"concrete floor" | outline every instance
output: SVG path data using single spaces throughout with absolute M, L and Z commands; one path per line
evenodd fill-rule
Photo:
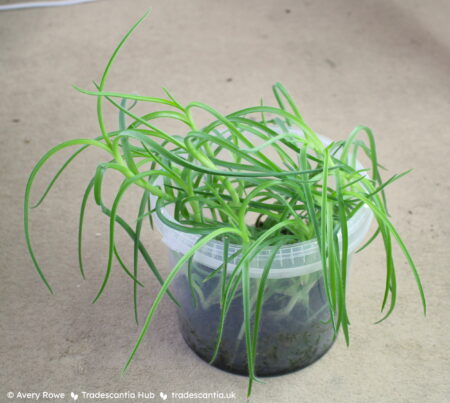
M 70 138 L 98 136 L 94 98 L 76 93 L 71 84 L 92 88 L 91 80 L 98 80 L 109 54 L 123 34 L 151 4 L 153 13 L 128 42 L 111 72 L 108 88 L 162 97 L 162 87 L 168 87 L 181 101 L 200 100 L 225 112 L 271 99 L 270 85 L 280 79 L 299 102 L 305 118 L 315 130 L 334 139 L 343 139 L 358 123 L 370 126 L 376 134 L 381 162 L 390 169 L 384 178 L 413 167 L 415 171 L 388 189 L 392 218 L 410 249 L 421 272 L 428 300 L 428 316 L 424 319 L 413 278 L 401 254 L 396 250 L 399 290 L 397 311 L 388 321 L 376 326 L 384 283 L 384 259 L 380 242 L 354 258 L 349 299 L 352 344 L 348 350 L 342 337 L 322 360 L 300 372 L 267 380 L 266 385 L 256 385 L 252 402 L 433 402 L 450 402 L 450 248 L 449 174 L 450 128 L 450 3 L 446 1 L 271 0 L 225 1 L 128 1 L 112 0 L 71 7 L 0 13 L 0 178 L 0 268 L 0 402 L 32 400 L 8 400 L 6 392 L 77 392 L 83 402 L 81 392 L 147 392 L 164 393 L 179 392 L 236 392 L 236 401 L 244 401 L 247 379 L 216 370 L 198 359 L 185 345 L 177 329 L 174 306 L 165 300 L 126 377 L 119 375 L 140 329 L 133 322 L 131 284 L 116 266 L 105 296 L 95 306 L 90 303 L 101 283 L 107 243 L 107 224 L 91 202 L 87 216 L 84 251 L 88 281 L 82 281 L 77 269 L 76 234 L 79 204 L 84 189 L 101 154 L 90 150 L 69 168 L 41 208 L 32 212 L 32 235 L 38 257 L 56 293 L 51 297 L 37 276 L 25 248 L 22 225 L 22 204 L 27 175 L 40 156 L 50 147 Z M 66 154 L 52 159 L 37 179 L 33 200 L 37 199 Z M 158 234 L 144 234 L 156 260 L 167 274 L 167 259 Z M 144 279 L 147 286 L 140 296 L 141 317 L 145 315 L 158 288 L 149 273 Z M 125 236 L 119 236 L 121 252 L 129 263 L 133 252 Z M 126 198 L 132 212 L 138 198 L 131 191 Z M 110 177 L 111 185 L 104 197 L 112 196 L 118 178 Z M 108 109 L 109 129 L 115 129 L 116 117 Z

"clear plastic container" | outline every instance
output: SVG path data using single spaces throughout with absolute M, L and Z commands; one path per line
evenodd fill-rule
M 277 253 L 271 267 L 266 285 L 258 339 L 255 372 L 257 376 L 273 376 L 291 372 L 309 365 L 321 357 L 334 343 L 334 332 L 329 319 L 329 312 L 323 278 L 320 254 L 316 239 L 304 242 L 282 246 Z M 211 360 L 216 344 L 221 311 L 220 301 L 221 295 L 220 274 L 204 281 L 223 261 L 223 245 L 221 241 L 214 240 L 209 242 L 196 252 L 192 260 L 191 280 L 194 285 L 194 293 L 190 287 L 188 277 L 188 264 L 181 269 L 170 288 L 181 306 L 177 311 L 182 334 L 186 342 L 197 355 L 207 362 Z M 230 372 L 244 375 L 248 373 L 243 318 L 242 293 L 238 286 L 226 318 L 220 349 L 213 365 Z M 172 268 L 179 260 L 198 241 L 198 236 L 172 229 L 155 217 L 155 222 L 169 251 L 170 264 Z M 367 206 L 363 206 L 348 222 L 349 245 L 348 261 L 349 269 L 353 254 L 366 235 L 372 221 L 372 213 Z M 250 263 L 250 294 L 252 315 L 256 293 L 262 273 L 272 249 L 268 247 L 255 256 Z M 228 275 L 232 272 L 239 260 L 238 256 L 229 260 L 227 267 Z M 229 245 L 228 256 L 232 255 L 240 249 L 240 245 Z M 173 220 L 167 211 L 162 211 L 168 220 Z M 325 144 L 330 140 L 322 137 Z
M 267 282 L 261 319 L 255 366 L 255 371 L 258 376 L 279 375 L 297 370 L 311 364 L 323 355 L 333 345 L 334 333 L 329 318 L 328 304 L 324 287 L 321 262 L 317 243 L 315 240 L 284 246 L 277 253 L 271 268 Z M 220 303 L 221 291 L 220 274 L 204 281 L 211 272 L 223 263 L 223 244 L 219 241 L 211 241 L 195 254 L 192 262 L 191 277 L 194 287 L 194 295 L 189 285 L 187 263 L 179 273 L 173 283 L 172 292 L 181 305 L 177 312 L 182 333 L 186 342 L 197 355 L 208 363 L 212 357 L 216 343 L 221 311 Z M 242 292 L 239 286 L 226 318 L 219 354 L 212 365 L 233 373 L 247 374 L 247 363 L 243 322 Z M 163 240 L 169 249 L 170 264 L 173 267 L 195 242 L 197 237 L 190 234 L 181 233 L 159 222 L 158 226 L 163 235 Z M 348 223 L 350 240 L 349 257 L 349 266 L 353 253 L 367 232 L 370 225 L 372 215 L 368 208 L 364 207 Z M 254 300 L 261 275 L 270 252 L 268 248 L 259 254 L 250 262 L 251 290 L 251 299 Z M 232 271 L 237 262 L 237 258 L 229 260 L 228 271 Z M 229 255 L 241 247 L 237 245 L 229 245 Z

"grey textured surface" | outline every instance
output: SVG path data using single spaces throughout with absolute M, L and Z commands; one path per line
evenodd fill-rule
M 57 294 L 50 296 L 34 271 L 24 243 L 22 225 L 22 201 L 26 179 L 34 163 L 50 147 L 70 138 L 98 136 L 94 99 L 74 92 L 70 84 L 91 87 L 91 80 L 98 79 L 107 58 L 121 36 L 150 4 L 154 11 L 128 43 L 111 72 L 108 88 L 160 96 L 164 85 L 183 101 L 201 100 L 225 112 L 271 98 L 270 85 L 280 79 L 296 97 L 308 122 L 319 132 L 334 139 L 344 138 L 358 123 L 370 126 L 376 134 L 382 163 L 394 174 L 413 167 L 415 171 L 388 189 L 392 218 L 411 250 L 421 272 L 430 308 L 426 320 L 421 314 L 417 288 L 402 255 L 396 250 L 399 290 L 397 311 L 385 324 L 372 325 L 378 319 L 384 281 L 384 259 L 380 242 L 354 258 L 350 290 L 351 347 L 347 349 L 342 337 L 322 360 L 300 372 L 267 380 L 266 385 L 255 385 L 254 402 L 450 402 L 450 376 L 449 174 L 450 126 L 450 3 L 446 1 L 286 1 L 203 1 L 128 1 L 112 0 L 71 7 L 0 13 L 0 170 L 1 180 L 0 313 L 0 402 L 7 402 L 7 391 L 49 392 L 186 392 L 236 392 L 238 401 L 244 400 L 247 379 L 218 371 L 199 360 L 185 345 L 176 326 L 174 306 L 165 300 L 126 377 L 119 375 L 139 331 L 132 320 L 132 286 L 116 266 L 105 296 L 95 306 L 90 303 L 100 284 L 105 263 L 107 224 L 91 202 L 85 234 L 85 251 L 88 281 L 81 281 L 77 268 L 76 245 L 77 216 L 82 192 L 99 158 L 105 158 L 99 152 L 89 151 L 70 167 L 43 206 L 32 214 L 32 234 L 37 255 Z M 34 201 L 63 160 L 63 155 L 51 160 L 36 182 Z M 140 294 L 141 316 L 145 315 L 158 288 L 149 273 L 144 278 L 147 288 Z M 157 234 L 144 234 L 165 274 L 168 268 L 165 252 Z M 136 205 L 137 193 L 129 192 L 123 214 L 128 215 Z M 128 262 L 131 258 L 131 244 L 121 235 L 120 249 Z M 107 197 L 112 195 L 118 178 L 111 177 Z M 117 117 L 108 111 L 111 130 Z

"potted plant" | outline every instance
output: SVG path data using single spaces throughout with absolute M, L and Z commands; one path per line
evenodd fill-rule
M 383 182 L 380 175 L 374 137 L 368 128 L 359 126 L 343 141 L 332 141 L 318 135 L 307 125 L 287 90 L 279 82 L 272 87 L 278 106 L 256 105 L 224 116 L 210 106 L 195 101 L 183 106 L 166 89 L 164 98 L 105 91 L 109 71 L 121 48 L 145 15 L 127 33 L 114 51 L 94 91 L 76 90 L 96 97 L 100 136 L 94 139 L 77 139 L 64 142 L 48 151 L 38 162 L 30 174 L 25 193 L 24 223 L 27 246 L 37 272 L 52 293 L 33 251 L 29 230 L 30 192 L 36 176 L 47 160 L 62 149 L 79 147 L 56 174 L 41 198 L 33 207 L 41 203 L 65 168 L 87 147 L 98 147 L 110 156 L 99 163 L 85 191 L 81 207 L 79 231 L 79 260 L 81 274 L 84 278 L 81 246 L 84 212 L 91 193 L 101 212 L 110 218 L 108 261 L 103 281 L 94 302 L 103 294 L 115 259 L 134 284 L 134 305 L 137 322 L 136 296 L 141 283 L 139 279 L 139 255 L 146 262 L 161 285 L 124 370 L 128 367 L 151 323 L 154 314 L 162 298 L 167 295 L 177 304 L 181 330 L 187 343 L 200 357 L 218 367 L 236 373 L 249 375 L 248 396 L 257 377 L 290 372 L 311 364 L 330 348 L 340 329 L 349 343 L 349 323 L 346 304 L 347 282 L 351 257 L 361 244 L 374 216 L 377 230 L 359 250 L 365 249 L 378 235 L 382 238 L 386 255 L 386 284 L 382 307 L 387 312 L 380 322 L 392 314 L 396 301 L 396 278 L 392 250 L 394 241 L 399 245 L 416 280 L 425 313 L 426 304 L 421 282 L 412 258 L 388 215 L 384 188 L 407 173 L 398 174 Z M 147 221 L 158 228 L 169 248 L 172 269 L 164 280 L 140 236 L 142 227 Z M 142 188 L 142 198 L 134 227 L 117 214 L 123 194 L 131 187 Z M 108 169 L 122 173 L 124 179 L 111 206 L 107 206 L 102 197 L 102 179 Z M 134 262 L 131 270 L 117 252 L 115 234 L 118 227 L 124 229 L 134 241 Z M 105 99 L 119 111 L 119 129 L 112 132 L 106 132 L 102 109 Z M 157 124 L 160 119 L 174 119 L 183 125 L 185 133 L 168 133 Z M 136 102 L 154 104 L 164 107 L 142 115 L 134 114 L 132 108 Z M 212 119 L 206 126 L 198 127 L 194 116 L 197 110 L 207 112 Z M 363 168 L 357 159 L 360 152 L 370 160 L 370 169 Z M 360 140 L 360 132 L 366 136 L 367 142 Z

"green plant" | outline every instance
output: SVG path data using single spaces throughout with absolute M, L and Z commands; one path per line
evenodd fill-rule
M 273 91 L 278 107 L 260 105 L 243 109 L 224 116 L 210 106 L 195 101 L 183 106 L 165 89 L 166 99 L 106 91 L 105 86 L 109 71 L 121 48 L 145 15 L 127 33 L 114 51 L 94 92 L 77 88 L 77 91 L 97 97 L 97 111 L 101 135 L 94 139 L 77 139 L 64 142 L 48 151 L 38 162 L 31 173 L 26 188 L 24 206 L 25 235 L 28 249 L 38 273 L 51 292 L 51 288 L 39 265 L 32 247 L 29 231 L 30 192 L 36 176 L 48 159 L 61 150 L 75 146 L 81 146 L 62 166 L 34 207 L 39 206 L 65 168 L 83 151 L 90 147 L 96 147 L 105 151 L 109 158 L 99 164 L 85 191 L 80 212 L 78 251 L 80 270 L 83 277 L 82 242 L 83 219 L 87 201 L 93 190 L 95 202 L 110 222 L 108 261 L 103 281 L 94 302 L 101 296 L 109 279 L 114 258 L 133 281 L 135 314 L 137 322 L 137 290 L 141 284 L 138 274 L 138 256 L 142 256 L 161 285 L 124 370 L 128 367 L 151 323 L 154 313 L 166 293 L 177 303 L 168 288 L 185 263 L 192 267 L 192 256 L 204 245 L 214 239 L 222 239 L 224 247 L 224 263 L 205 277 L 204 282 L 217 276 L 222 312 L 217 341 L 219 347 L 225 318 L 238 286 L 243 300 L 243 334 L 247 353 L 250 395 L 253 381 L 258 380 L 254 370 L 260 317 L 265 295 L 270 263 L 266 266 L 262 277 L 252 293 L 249 269 L 250 260 L 265 247 L 274 246 L 274 252 L 283 244 L 316 239 L 320 248 L 322 271 L 332 325 L 336 336 L 340 328 L 349 344 L 349 323 L 346 305 L 346 288 L 348 245 L 347 221 L 364 205 L 368 206 L 376 217 L 377 229 L 362 250 L 378 236 L 382 238 L 386 254 L 386 282 L 382 308 L 388 310 L 380 321 L 391 315 L 396 303 L 396 277 L 392 252 L 393 238 L 402 250 L 416 280 L 425 313 L 426 303 L 422 287 L 414 262 L 388 215 L 384 188 L 405 174 L 398 174 L 383 182 L 381 178 L 373 133 L 367 127 L 359 126 L 344 140 L 325 146 L 317 135 L 305 122 L 292 98 L 281 84 L 274 84 Z M 155 213 L 165 224 L 177 230 L 199 235 L 199 239 L 193 248 L 181 258 L 164 281 L 140 237 L 141 230 L 147 215 L 150 221 Z M 117 214 L 123 194 L 132 186 L 142 188 L 142 197 L 134 228 Z M 132 271 L 127 268 L 116 247 L 115 234 L 117 224 L 134 240 L 134 261 Z M 103 175 L 109 170 L 120 172 L 125 177 L 110 208 L 102 198 Z M 104 99 L 119 110 L 119 129 L 110 133 L 106 130 L 102 109 Z M 168 133 L 157 126 L 158 119 L 174 119 L 186 127 L 184 135 Z M 239 261 L 232 273 L 226 276 L 229 243 L 241 245 Z M 139 116 L 131 111 L 136 102 L 156 104 L 170 109 L 158 110 Z M 213 118 L 208 125 L 199 128 L 195 122 L 194 113 L 197 109 L 206 112 Z M 357 170 L 355 161 L 360 151 L 371 160 L 371 170 Z M 302 298 L 302 283 L 289 288 L 290 298 Z M 169 205 L 173 206 L 175 223 L 166 219 L 161 211 Z M 201 291 L 189 274 L 188 279 L 193 294 L 201 299 Z M 360 133 L 367 135 L 367 143 L 357 139 Z M 256 221 L 249 222 L 250 215 L 257 215 Z M 268 149 L 277 159 L 267 157 Z

